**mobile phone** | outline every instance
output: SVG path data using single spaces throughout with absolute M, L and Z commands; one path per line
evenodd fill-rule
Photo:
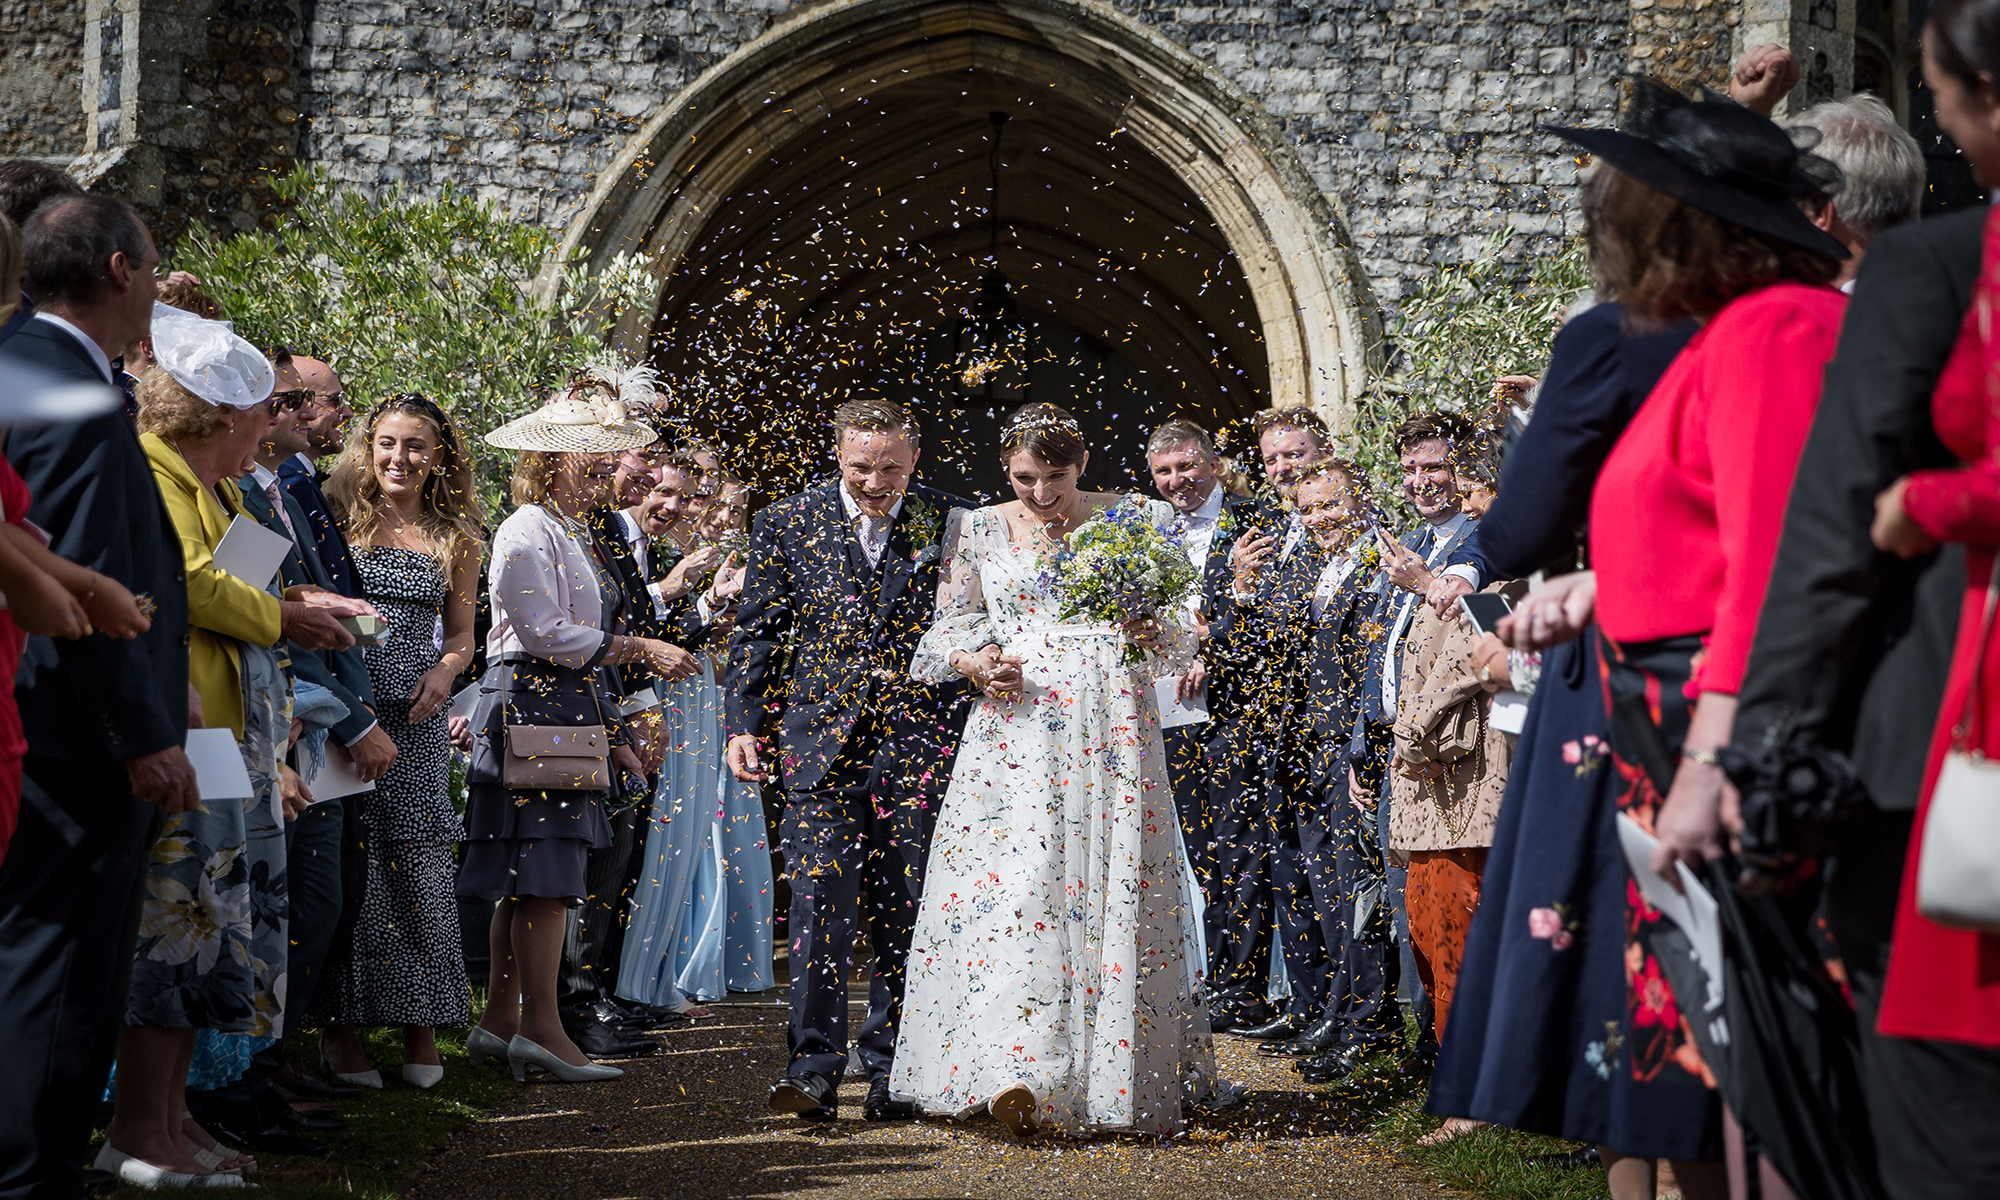
M 1470 593 L 1460 598 L 1462 610 L 1476 631 L 1482 635 L 1496 632 L 1498 622 L 1511 612 L 1511 603 L 1499 593 Z

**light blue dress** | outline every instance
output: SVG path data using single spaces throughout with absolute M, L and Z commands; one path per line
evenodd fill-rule
M 772 928 L 774 881 L 765 820 L 758 786 L 736 782 L 723 765 L 723 696 L 705 657 L 700 675 L 663 687 L 663 729 L 668 745 L 647 831 L 640 876 L 633 893 L 616 989 L 618 995 L 648 1004 L 676 1006 L 687 1000 L 718 1001 L 731 991 L 762 991 L 774 986 Z

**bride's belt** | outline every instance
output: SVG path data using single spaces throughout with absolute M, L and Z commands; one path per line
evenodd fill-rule
M 1047 639 L 1095 637 L 1122 638 L 1122 630 L 1116 626 L 1100 623 L 1065 623 L 1049 625 L 1022 627 L 1012 631 L 1008 639 L 1010 644 L 1041 638 Z

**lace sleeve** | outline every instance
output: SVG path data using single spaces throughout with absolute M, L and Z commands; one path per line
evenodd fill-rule
M 961 676 L 949 664 L 950 656 L 958 650 L 976 651 L 995 641 L 980 582 L 980 566 L 983 556 L 981 530 L 985 520 L 980 513 L 954 508 L 947 517 L 943 539 L 944 551 L 933 624 L 919 642 L 910 669 L 912 677 L 923 683 L 941 683 Z

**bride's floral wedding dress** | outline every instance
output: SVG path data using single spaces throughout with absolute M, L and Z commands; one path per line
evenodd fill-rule
M 1196 941 L 1199 911 L 1178 833 L 1152 679 L 1186 672 L 1196 651 L 1192 631 L 1163 619 L 1162 650 L 1138 666 L 1120 665 L 1126 642 L 1115 625 L 1060 623 L 1039 582 L 1039 555 L 1011 544 L 1005 515 L 991 507 L 951 513 L 936 622 L 916 651 L 911 674 L 925 682 L 955 678 L 948 657 L 994 644 L 1024 660 L 1025 695 L 1012 704 L 979 697 L 967 726 L 933 837 L 908 965 L 906 992 L 889 1088 L 927 1113 L 966 1116 L 1006 1090 L 1025 1084 L 1034 1094 L 1041 1123 L 1072 1132 L 1115 1129 L 1165 1135 L 1181 1128 L 1184 1106 L 1209 1101 L 1217 1085 Z M 1172 511 L 1155 501 L 1151 519 L 1165 525 Z

